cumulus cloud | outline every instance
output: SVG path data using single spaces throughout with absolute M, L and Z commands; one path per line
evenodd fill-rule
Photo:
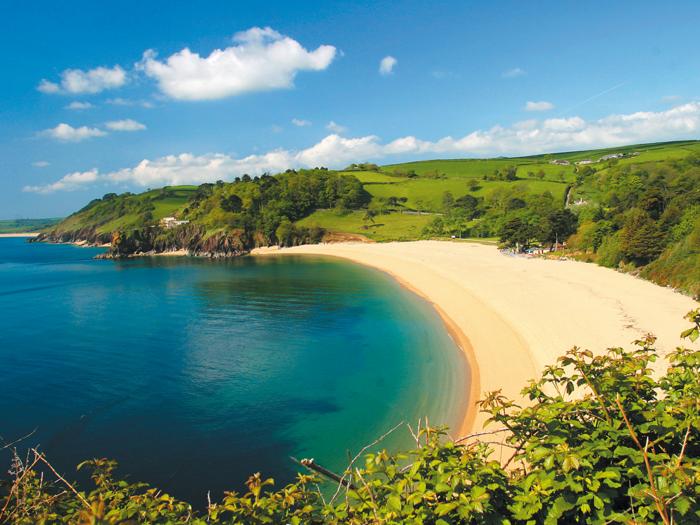
M 187 48 L 171 55 L 163 61 L 158 60 L 154 51 L 150 50 L 145 52 L 142 60 L 137 67 L 156 80 L 161 91 L 171 98 L 181 100 L 210 100 L 239 95 L 248 92 L 288 88 L 292 87 L 296 74 L 301 71 L 318 71 L 326 69 L 336 56 L 336 47 L 329 45 L 322 45 L 312 51 L 305 49 L 299 42 L 268 27 L 264 28 L 255 27 L 235 35 L 233 46 L 213 51 L 205 58 Z
M 93 94 L 101 92 L 105 90 L 118 88 L 124 85 L 127 81 L 127 73 L 118 65 L 111 68 L 103 67 L 99 67 L 86 71 L 78 69 L 68 69 L 63 71 L 60 76 L 61 78 L 58 83 L 43 79 L 37 87 L 40 92 L 51 94 Z
M 68 124 L 64 123 L 60 123 L 54 128 L 47 129 L 41 132 L 40 135 L 64 142 L 79 142 L 94 137 L 100 137 L 106 135 L 107 133 L 97 128 L 93 128 L 85 126 L 75 128 Z
M 326 129 L 336 134 L 342 134 L 347 131 L 347 128 L 331 120 L 326 126 Z
M 522 76 L 526 74 L 526 71 L 520 68 L 520 67 L 516 67 L 507 70 L 502 73 L 502 77 L 505 78 L 514 78 Z
M 44 168 L 49 166 L 51 164 L 47 161 L 45 161 L 41 160 L 43 161 L 38 161 L 32 162 L 32 166 L 38 168 Z
M 46 194 L 58 191 L 71 191 L 76 190 L 96 182 L 99 177 L 98 171 L 95 169 L 84 172 L 75 172 L 66 175 L 57 181 L 53 183 L 41 186 L 25 186 L 22 191 L 31 192 Z
M 193 184 L 231 179 L 244 173 L 258 175 L 267 172 L 278 172 L 290 168 L 322 166 L 338 168 L 354 162 L 406 155 L 418 156 L 487 156 L 529 154 L 600 147 L 611 147 L 628 144 L 687 138 L 695 136 L 700 132 L 700 101 L 677 106 L 665 111 L 618 114 L 591 121 L 576 117 L 521 121 L 508 127 L 496 126 L 486 130 L 477 130 L 457 138 L 447 136 L 435 141 L 423 140 L 413 136 L 400 137 L 390 142 L 383 142 L 375 135 L 353 138 L 346 138 L 334 133 L 308 148 L 296 151 L 280 149 L 263 154 L 238 158 L 216 153 L 197 156 L 188 153 L 163 157 L 153 160 L 144 160 L 135 166 L 110 173 L 90 175 L 83 177 L 71 174 L 52 184 L 31 187 L 26 191 L 48 192 L 73 189 L 78 185 L 98 183 L 152 187 L 158 185 Z
M 550 102 L 546 101 L 528 101 L 524 108 L 527 111 L 547 111 L 553 109 L 554 105 Z
M 152 102 L 145 100 L 134 100 L 117 97 L 105 100 L 107 104 L 119 106 L 137 106 L 149 109 L 153 108 L 155 106 Z
M 145 130 L 146 126 L 141 123 L 131 119 L 125 119 L 121 120 L 111 121 L 105 123 L 105 127 L 111 130 L 116 131 L 120 131 L 127 132 Z
M 397 63 L 397 59 L 392 56 L 386 56 L 381 59 L 379 66 L 379 73 L 384 76 L 389 75 L 394 72 L 393 70 Z
M 88 102 L 74 101 L 64 107 L 67 109 L 74 110 L 82 110 L 94 108 L 94 105 Z
M 294 118 L 291 121 L 293 125 L 297 126 L 298 127 L 303 127 L 310 126 L 312 123 L 310 121 L 302 119 Z

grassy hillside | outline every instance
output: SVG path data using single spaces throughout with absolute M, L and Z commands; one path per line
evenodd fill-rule
M 346 170 L 290 170 L 279 175 L 256 178 L 245 176 L 233 182 L 163 188 L 139 194 L 105 195 L 50 229 L 50 235 L 63 241 L 84 237 L 86 231 L 100 242 L 109 242 L 113 232 L 119 231 L 126 251 L 146 246 L 177 247 L 185 243 L 189 249 L 213 238 L 208 249 L 241 252 L 248 247 L 272 243 L 291 244 L 321 238 L 325 233 L 361 235 L 375 241 L 407 240 L 425 237 L 498 238 L 503 246 L 521 250 L 559 246 L 570 237 L 568 252 L 574 257 L 628 270 L 697 295 L 700 291 L 698 269 L 697 226 L 700 204 L 700 141 L 685 141 L 512 158 L 435 160 L 377 166 L 373 164 L 350 165 Z M 170 215 L 189 222 L 187 234 L 168 231 L 157 235 L 160 219 Z
M 366 219 L 366 212 L 361 211 L 330 210 L 326 209 L 317 211 L 296 223 L 301 226 L 312 227 L 321 227 L 332 232 L 359 234 L 377 241 L 408 240 L 413 240 L 421 237 L 425 228 L 434 220 L 434 214 L 417 214 L 394 212 L 377 216 L 371 220 Z
M 55 231 L 62 232 L 73 231 L 88 228 L 94 228 L 97 232 L 108 234 L 116 230 L 142 227 L 144 223 L 154 220 L 158 221 L 164 217 L 173 215 L 186 205 L 189 199 L 197 190 L 197 186 L 172 186 L 149 191 L 139 194 L 126 193 L 121 195 L 107 194 L 101 199 L 94 200 L 80 210 L 65 219 L 56 226 Z
M 59 223 L 62 219 L 58 218 L 43 218 L 41 219 L 10 219 L 0 220 L 0 234 L 14 233 L 37 232 L 44 229 L 49 228 Z

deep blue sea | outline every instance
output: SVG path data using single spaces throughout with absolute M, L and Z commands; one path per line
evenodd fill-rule
M 133 480 L 146 481 L 201 507 L 209 490 L 215 499 L 225 490 L 240 490 L 248 475 L 259 471 L 281 483 L 290 482 L 298 468 L 288 457 L 314 457 L 320 464 L 341 470 L 348 457 L 402 420 L 414 422 L 429 415 L 431 423 L 457 424 L 462 415 L 469 369 L 432 307 L 381 272 L 335 259 L 310 257 L 246 257 L 224 260 L 156 257 L 117 261 L 92 259 L 101 250 L 63 245 L 31 244 L 22 239 L 0 239 L 0 436 L 8 442 L 37 429 L 19 448 L 38 445 L 68 478 L 76 478 L 75 465 L 90 457 L 110 457 L 120 462 L 119 472 Z M 410 445 L 409 432 L 402 430 L 387 440 L 390 448 Z M 4 450 L 0 467 L 5 472 L 9 457 Z

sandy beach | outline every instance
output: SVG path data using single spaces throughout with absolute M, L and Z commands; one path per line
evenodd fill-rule
M 483 392 L 501 389 L 506 396 L 518 399 L 520 390 L 546 366 L 575 345 L 599 353 L 616 346 L 630 347 L 632 342 L 650 332 L 658 337 L 657 348 L 661 357 L 654 365 L 656 370 L 665 370 L 666 363 L 663 357 L 681 343 L 680 332 L 688 326 L 682 316 L 699 305 L 691 298 L 641 279 L 592 264 L 504 255 L 492 246 L 460 242 L 417 241 L 398 243 L 349 243 L 310 245 L 281 249 L 254 250 L 253 255 L 313 254 L 340 257 L 385 271 L 434 305 L 469 361 L 473 375 L 468 394 L 469 406 L 459 433 L 463 435 L 481 428 L 485 419 L 473 406 Z

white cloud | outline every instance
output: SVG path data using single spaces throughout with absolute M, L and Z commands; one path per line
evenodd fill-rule
M 145 100 L 135 100 L 118 97 L 116 98 L 111 98 L 106 100 L 107 104 L 119 106 L 138 106 L 149 109 L 153 108 L 155 106 L 152 102 Z
M 613 115 L 591 122 L 578 117 L 520 121 L 508 127 L 496 126 L 486 130 L 477 130 L 457 138 L 447 136 L 435 141 L 423 140 L 413 136 L 400 137 L 386 144 L 374 135 L 349 139 L 332 133 L 310 148 L 294 151 L 281 149 L 237 159 L 228 155 L 214 153 L 197 156 L 188 153 L 141 161 L 138 165 L 111 173 L 80 176 L 71 174 L 52 184 L 36 187 L 26 190 L 45 193 L 98 183 L 153 187 L 158 185 L 193 184 L 231 179 L 244 173 L 256 175 L 266 172 L 278 172 L 290 168 L 322 166 L 338 168 L 351 163 L 403 155 L 440 157 L 516 155 L 623 145 L 695 137 L 700 131 L 700 101 L 678 106 L 665 111 Z
M 502 73 L 502 77 L 505 78 L 514 78 L 522 76 L 526 74 L 526 71 L 520 68 L 520 67 L 516 67 L 507 70 Z
M 394 68 L 397 64 L 397 59 L 392 56 L 386 56 L 381 59 L 379 66 L 379 73 L 384 76 L 392 74 Z
M 141 123 L 131 119 L 122 119 L 124 120 L 110 121 L 105 123 L 105 127 L 111 130 L 116 131 L 120 131 L 127 132 L 145 130 L 146 126 Z
M 44 168 L 49 166 L 51 164 L 47 161 L 45 161 L 41 160 L 43 161 L 38 161 L 32 162 L 32 166 L 38 168 Z
M 54 128 L 46 129 L 39 134 L 63 142 L 79 142 L 94 137 L 98 137 L 106 135 L 107 133 L 97 128 L 93 128 L 85 126 L 75 128 L 65 123 L 60 123 Z
M 342 134 L 346 132 L 347 128 L 331 120 L 326 126 L 326 129 L 336 134 Z
M 94 108 L 94 105 L 88 102 L 74 101 L 64 107 L 67 109 L 74 110 L 82 110 Z
M 553 109 L 554 105 L 550 102 L 546 101 L 528 101 L 524 108 L 527 111 L 547 111 Z
M 271 127 L 271 131 L 274 133 L 280 133 L 284 131 L 284 129 L 282 126 L 275 124 L 274 123 Z
M 207 57 L 203 57 L 187 48 L 171 55 L 164 61 L 157 60 L 155 52 L 151 50 L 145 52 L 142 60 L 137 66 L 149 76 L 157 80 L 160 90 L 169 97 L 180 100 L 210 100 L 239 95 L 248 92 L 287 88 L 292 88 L 295 76 L 299 71 L 319 71 L 327 68 L 336 56 L 336 47 L 328 45 L 322 45 L 312 51 L 308 51 L 298 42 L 268 27 L 264 28 L 255 27 L 234 36 L 235 46 L 213 50 Z
M 303 127 L 310 126 L 312 123 L 310 121 L 302 119 L 294 118 L 291 121 L 293 125 L 297 126 L 298 127 Z
M 41 81 L 37 88 L 41 92 L 49 94 L 94 94 L 109 89 L 114 89 L 123 86 L 127 80 L 127 73 L 118 65 L 111 68 L 103 67 L 99 67 L 86 71 L 78 69 L 70 69 L 64 70 L 61 74 L 61 79 L 59 83 L 52 82 L 45 79 Z
M 57 181 L 53 183 L 41 186 L 25 186 L 23 189 L 24 192 L 32 192 L 46 194 L 58 191 L 71 191 L 76 190 L 98 181 L 99 175 L 97 169 L 93 169 L 85 172 L 76 172 L 66 175 Z

